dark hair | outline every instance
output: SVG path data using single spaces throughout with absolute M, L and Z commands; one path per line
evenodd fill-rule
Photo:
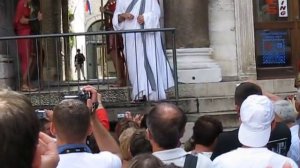
M 139 154 L 146 153 L 152 153 L 152 147 L 149 141 L 146 137 L 146 130 L 144 129 L 139 129 L 135 131 L 131 138 L 130 143 L 130 150 L 132 157 L 133 157 Z
M 198 119 L 195 123 L 194 127 L 193 128 L 193 139 L 195 144 L 200 144 L 208 147 L 212 145 L 220 133 L 223 132 L 223 128 L 222 123 L 218 120 L 212 117 L 208 116 L 202 116 L 198 118 Z
M 184 150 L 188 152 L 194 150 L 195 148 L 195 143 L 193 137 L 190 137 L 184 144 Z
M 36 151 L 36 147 L 38 143 L 39 127 L 39 122 L 34 110 L 30 101 L 26 96 L 16 92 L 7 90 L 0 90 L 0 147 L 0 163 L 1 167 L 6 168 L 31 168 L 34 157 Z
M 88 108 L 82 101 L 78 100 L 71 99 L 62 100 L 59 104 L 54 107 L 53 114 L 53 122 L 55 126 L 57 131 L 57 135 L 63 137 L 67 142 L 70 141 L 70 142 L 75 141 L 81 141 L 86 139 L 88 128 L 89 130 L 90 122 L 90 113 Z
M 140 128 L 144 128 L 147 129 L 147 125 L 146 122 L 148 114 L 144 114 L 140 124 Z
M 249 82 L 243 82 L 236 87 L 235 92 L 235 97 L 234 95 L 235 101 L 235 105 L 239 106 L 240 107 L 243 102 L 248 96 L 253 95 L 262 95 L 262 89 L 257 85 L 253 83 Z
M 80 49 L 75 50 L 78 52 L 80 52 Z
M 164 165 L 162 161 L 153 155 L 148 153 L 144 153 L 146 154 L 141 154 L 134 157 L 130 162 L 128 168 L 158 168 L 163 166 Z
M 167 149 L 172 149 L 177 147 L 179 143 L 179 139 L 183 136 L 184 130 L 187 120 L 186 116 L 182 110 L 176 106 L 172 104 L 168 103 L 162 103 L 153 107 L 148 114 L 147 121 L 147 125 L 148 129 L 156 143 L 162 148 Z

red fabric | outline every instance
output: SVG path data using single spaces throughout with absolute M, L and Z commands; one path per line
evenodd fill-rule
M 21 18 L 23 17 L 28 18 L 30 17 L 30 13 L 31 11 L 28 5 L 27 4 L 27 0 L 19 0 L 19 1 L 17 5 L 14 21 L 14 27 L 16 31 L 17 34 L 19 34 L 19 31 L 23 31 L 23 30 L 25 31 L 26 30 L 30 32 L 30 25 L 28 24 L 24 24 L 20 23 Z
M 116 2 L 108 2 L 107 6 L 108 5 L 107 7 L 109 11 L 114 12 L 116 8 Z
M 110 128 L 109 121 L 106 109 L 102 108 L 101 109 L 97 109 L 96 111 L 96 115 L 98 119 L 107 130 L 111 129 Z
M 90 13 L 88 14 L 91 14 L 91 9 L 89 0 L 86 0 L 85 7 L 85 11 Z
M 31 29 L 29 24 L 24 24 L 20 23 L 21 18 L 26 17 L 24 18 L 29 18 L 31 12 L 26 0 L 19 0 L 16 10 L 16 12 L 14 20 L 14 27 L 17 34 L 17 35 L 22 36 L 30 35 L 31 33 Z M 19 58 L 20 58 L 21 70 L 22 73 L 25 73 L 28 68 L 29 64 L 29 59 L 31 51 L 32 46 L 31 44 L 31 40 L 29 39 L 19 39 L 18 41 L 17 39 Z

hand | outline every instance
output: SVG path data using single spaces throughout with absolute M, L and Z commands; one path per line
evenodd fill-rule
M 144 16 L 143 15 L 139 15 L 137 18 L 137 22 L 141 25 L 144 24 Z
M 100 12 L 103 13 L 105 11 L 104 7 L 101 6 L 100 8 Z
M 130 120 L 136 123 L 140 126 L 141 124 L 142 118 L 143 120 L 144 115 L 138 114 L 137 114 L 134 116 L 132 116 L 131 112 L 127 111 L 126 113 L 125 111 L 125 118 L 128 120 Z
M 100 105 L 102 100 L 102 95 L 97 92 L 96 88 L 93 87 L 89 85 L 86 86 L 85 85 L 82 89 L 82 90 L 90 93 L 91 94 L 91 98 L 87 100 L 87 106 L 91 111 L 92 109 L 93 103 L 98 102 Z
M 57 146 L 55 140 L 49 136 L 44 133 L 40 132 L 39 135 L 39 140 L 38 149 L 36 149 L 40 152 L 41 156 L 41 168 L 56 168 L 58 164 L 59 160 L 59 154 L 58 156 Z
M 41 12 L 38 12 L 38 16 L 37 17 L 38 21 L 40 21 L 44 18 L 43 17 Z
M 134 16 L 130 13 L 124 13 L 120 15 L 126 20 L 130 20 L 134 19 Z

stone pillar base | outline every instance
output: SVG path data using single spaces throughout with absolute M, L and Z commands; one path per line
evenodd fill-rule
M 199 83 L 216 82 L 220 82 L 222 79 L 221 69 L 219 65 L 212 59 L 210 58 L 213 50 L 210 48 L 186 48 L 184 49 L 177 49 L 177 57 L 178 81 L 182 83 Z M 171 66 L 173 67 L 172 50 L 167 50 L 167 55 L 170 61 Z

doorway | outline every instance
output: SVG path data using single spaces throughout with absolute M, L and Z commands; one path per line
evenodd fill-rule
M 254 13 L 255 47 L 255 53 L 257 73 L 257 79 L 269 79 L 288 78 L 295 77 L 297 70 L 297 62 L 299 55 L 300 48 L 299 37 L 299 6 L 299 0 L 288 1 L 290 0 L 253 0 Z

